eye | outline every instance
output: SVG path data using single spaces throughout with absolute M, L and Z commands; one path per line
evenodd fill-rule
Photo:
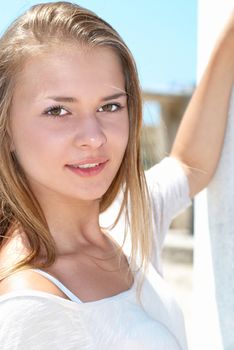
M 115 112 L 121 109 L 123 107 L 120 104 L 116 103 L 109 103 L 105 105 L 104 105 L 98 109 L 98 112 Z
M 64 107 L 60 105 L 55 105 L 57 106 L 52 106 L 46 109 L 43 114 L 44 114 L 54 117 L 62 117 L 68 114 L 69 113 Z

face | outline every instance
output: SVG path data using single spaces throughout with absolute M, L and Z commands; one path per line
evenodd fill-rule
M 55 47 L 48 53 L 34 57 L 27 61 L 17 80 L 11 110 L 11 126 L 12 148 L 27 177 L 33 191 L 39 200 L 53 195 L 57 200 L 63 198 L 79 201 L 88 201 L 98 199 L 107 191 L 121 164 L 128 140 L 128 118 L 127 99 L 125 91 L 125 83 L 119 59 L 114 52 L 107 48 L 97 48 L 87 49 L 76 47 Z

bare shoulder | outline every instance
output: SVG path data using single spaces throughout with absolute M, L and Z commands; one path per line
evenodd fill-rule
M 10 292 L 13 292 L 21 290 L 34 290 L 41 291 L 49 293 L 68 299 L 67 297 L 58 287 L 45 277 L 34 271 L 29 269 L 17 271 L 0 282 L 0 296 Z M 0 254 L 0 266 L 11 266 L 20 261 L 23 257 L 27 255 L 27 249 L 25 246 L 25 238 L 23 234 L 18 234 L 16 231 L 12 236 L 4 245 L 1 249 Z
M 29 270 L 25 270 L 19 271 L 9 276 L 0 282 L 0 296 L 1 296 L 7 293 L 24 290 L 33 290 L 40 291 L 52 294 L 67 299 L 69 298 L 54 284 L 49 280 L 43 276 L 34 271 L 27 269 Z

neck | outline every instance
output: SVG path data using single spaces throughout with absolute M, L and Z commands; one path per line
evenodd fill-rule
M 100 247 L 104 244 L 105 236 L 101 230 L 99 224 L 99 200 L 87 201 L 79 201 L 75 200 L 73 201 L 59 198 L 59 200 L 50 196 L 39 201 L 48 224 L 50 232 L 56 243 L 57 252 L 58 256 L 77 254 L 82 247 L 89 246 L 95 246 Z

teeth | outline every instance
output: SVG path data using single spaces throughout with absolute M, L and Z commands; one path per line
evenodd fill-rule
M 76 165 L 73 167 L 80 168 L 93 168 L 99 165 L 99 163 L 94 163 L 92 164 L 86 164 L 80 165 Z

